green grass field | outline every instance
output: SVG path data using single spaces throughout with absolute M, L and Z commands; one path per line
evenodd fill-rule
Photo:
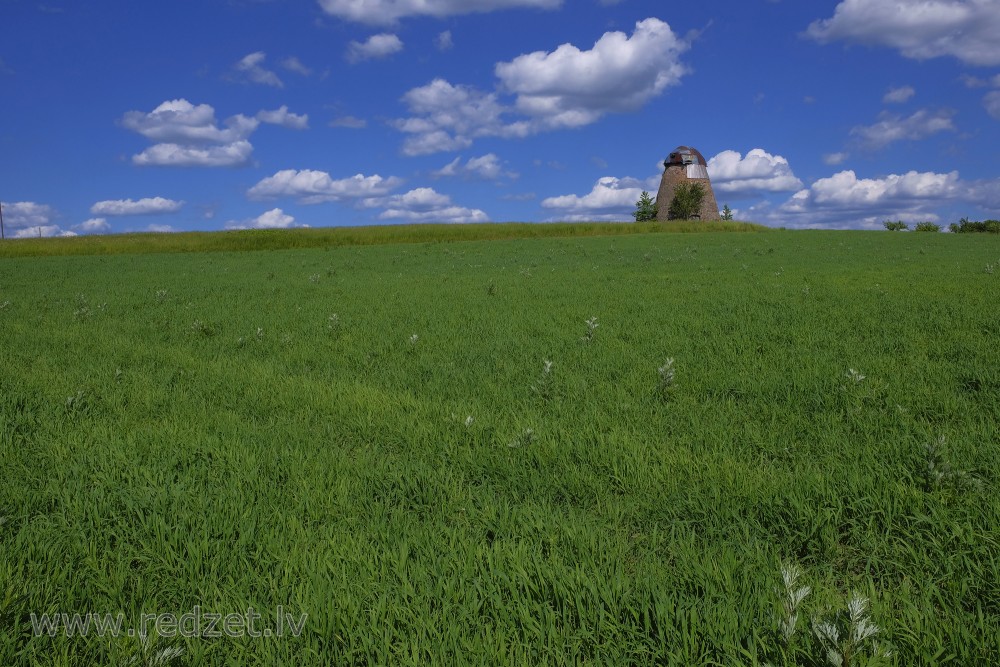
M 847 665 L 1000 665 L 1000 239 L 979 235 L 804 232 L 659 234 L 628 235 L 357 245 L 322 241 L 283 250 L 225 252 L 223 241 L 197 241 L 208 252 L 60 255 L 68 244 L 0 245 L 0 665 L 153 665 L 263 665 L 824 665 L 826 650 L 814 630 L 825 621 L 840 627 L 839 650 L 851 653 L 848 634 L 864 635 L 843 611 L 852 595 L 866 596 L 878 635 L 860 640 Z M 269 629 L 276 609 L 307 617 L 299 637 L 185 637 L 35 636 L 32 614 L 123 614 L 125 628 L 138 626 L 143 614 L 184 614 L 196 608 L 222 615 L 256 609 Z M 782 567 L 802 569 L 797 631 L 785 642 Z M 893 655 L 869 660 L 873 638 Z

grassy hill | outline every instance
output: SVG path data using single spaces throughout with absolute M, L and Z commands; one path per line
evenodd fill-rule
M 768 231 L 767 227 L 750 223 L 729 221 L 699 222 L 676 221 L 665 223 L 545 223 L 427 224 L 350 227 L 330 227 L 307 229 L 243 230 L 206 232 L 160 233 L 144 233 L 47 238 L 10 239 L 0 244 L 0 257 L 193 252 L 254 251 L 413 243 L 605 236 L 658 233 L 687 233 Z
M 255 252 L 225 252 L 291 243 L 292 233 L 160 236 L 173 252 L 140 253 L 146 236 L 0 246 L 0 665 L 150 664 L 155 652 L 177 650 L 173 664 L 430 665 L 820 665 L 827 652 L 812 630 L 825 620 L 851 635 L 848 600 L 863 595 L 879 632 L 856 649 L 867 656 L 875 639 L 894 653 L 884 665 L 1000 664 L 1000 350 L 999 239 L 955 235 L 810 232 L 578 235 L 551 238 L 420 242 L 419 232 L 382 245 L 345 245 L 336 231 L 305 231 L 314 247 Z M 145 615 L 190 613 L 262 614 L 255 629 L 275 630 L 282 608 L 283 637 L 114 637 L 49 635 L 37 627 L 40 614 L 122 614 L 124 628 L 139 628 Z M 797 631 L 785 642 L 782 568 L 812 590 L 798 605 Z M 361 243 L 393 240 L 381 227 Z M 287 627 L 307 615 L 298 637 Z

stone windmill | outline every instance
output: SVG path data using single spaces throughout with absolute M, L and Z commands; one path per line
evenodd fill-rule
M 700 183 L 703 187 L 705 195 L 696 218 L 702 220 L 720 220 L 718 205 L 709 179 L 706 160 L 697 149 L 685 146 L 680 146 L 672 152 L 664 162 L 665 170 L 663 174 L 656 199 L 658 211 L 657 216 L 658 221 L 668 221 L 668 211 L 677 186 L 683 183 Z

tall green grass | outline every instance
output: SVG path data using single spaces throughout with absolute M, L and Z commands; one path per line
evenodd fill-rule
M 253 230 L 211 232 L 189 232 L 165 234 L 141 233 L 50 238 L 11 239 L 0 243 L 0 257 L 151 253 L 249 251 L 319 248 L 366 245 L 536 238 L 610 236 L 666 232 L 679 233 L 733 231 L 741 232 L 765 231 L 769 228 L 750 223 L 718 221 L 709 222 L 675 221 L 664 223 L 548 223 L 429 224 L 352 227 L 330 227 L 307 229 Z
M 1000 258 L 1000 241 L 959 236 L 776 232 L 767 234 L 665 234 L 335 247 L 276 251 L 7 258 L 0 269 L 0 664 L 121 665 L 144 650 L 139 637 L 33 637 L 31 613 L 124 613 L 128 627 L 144 613 L 241 612 L 252 606 L 266 617 L 278 607 L 308 615 L 301 637 L 161 639 L 146 652 L 177 647 L 180 665 L 577 665 L 685 665 L 824 664 L 814 645 L 781 643 L 782 565 L 795 564 L 812 590 L 799 619 L 801 637 L 855 594 L 870 598 L 870 614 L 899 666 L 1000 664 L 1000 499 L 1000 372 L 998 276 L 983 269 Z

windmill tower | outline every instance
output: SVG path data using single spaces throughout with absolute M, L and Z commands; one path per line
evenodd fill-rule
M 718 207 L 707 171 L 707 163 L 699 150 L 685 146 L 680 146 L 672 152 L 664 162 L 665 170 L 663 174 L 656 199 L 658 211 L 657 217 L 658 221 L 668 221 L 668 211 L 677 186 L 683 183 L 700 183 L 703 187 L 705 195 L 699 213 L 695 216 L 701 220 L 720 220 Z

